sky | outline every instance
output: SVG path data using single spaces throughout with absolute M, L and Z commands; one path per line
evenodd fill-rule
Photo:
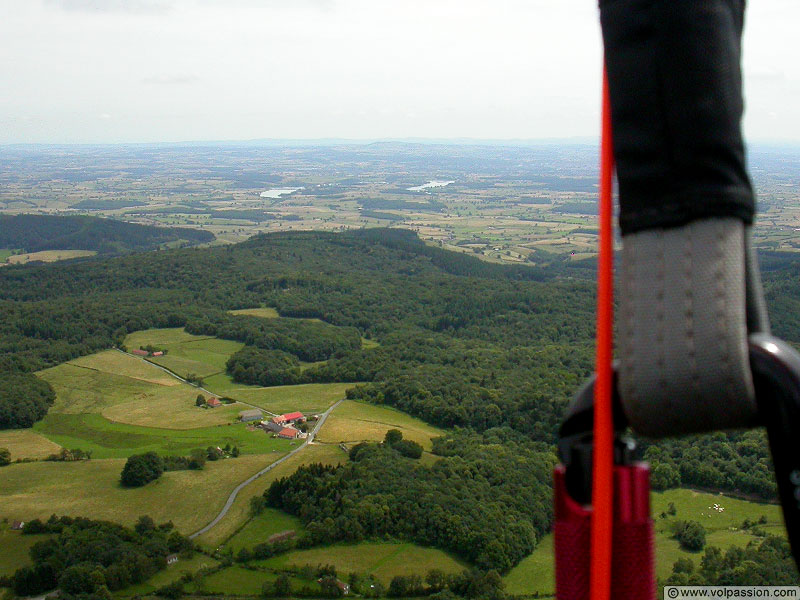
M 488 138 L 495 139 L 594 138 L 598 132 L 602 54 L 596 0 L 0 0 L 0 143 L 82 143 L 276 139 Z M 800 4 L 795 0 L 755 0 L 749 3 L 743 55 L 746 102 L 745 133 L 749 140 L 800 142 Z

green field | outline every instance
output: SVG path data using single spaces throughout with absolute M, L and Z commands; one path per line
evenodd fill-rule
M 129 351 L 136 348 L 150 344 L 159 348 L 176 344 L 180 344 L 186 342 L 192 342 L 207 339 L 216 339 L 209 336 L 198 336 L 188 333 L 182 328 L 160 328 L 137 331 L 130 334 L 125 338 L 124 342 Z
M 247 386 L 233 382 L 227 374 L 219 374 L 204 380 L 204 387 L 222 396 L 226 396 L 242 402 L 248 403 L 278 414 L 297 410 L 307 414 L 322 412 L 339 400 L 345 398 L 345 391 L 357 384 L 348 383 L 304 384 L 287 386 L 263 387 Z
M 244 547 L 250 548 L 259 543 L 266 542 L 271 535 L 289 530 L 299 531 L 303 526 L 300 519 L 276 509 L 268 508 L 252 519 L 224 545 L 236 551 Z
M 205 376 L 225 371 L 227 360 L 242 348 L 245 344 L 228 340 L 211 338 L 209 339 L 187 342 L 166 347 L 170 350 L 166 356 L 150 358 L 151 361 L 171 369 L 182 376 L 193 372 L 198 375 Z M 200 369 L 192 372 L 192 368 Z
M 269 568 L 280 569 L 292 566 L 301 567 L 308 565 L 333 564 L 343 581 L 350 572 L 369 573 L 388 585 L 394 576 L 417 574 L 424 576 L 430 569 L 439 569 L 447 573 L 459 572 L 468 567 L 466 563 L 441 550 L 424 547 L 411 543 L 386 543 L 365 542 L 357 544 L 338 544 L 330 546 L 294 551 L 257 563 Z
M 5 263 L 8 258 L 13 255 L 13 250 L 5 249 L 0 249 L 0 263 Z
M 135 332 L 126 337 L 125 346 L 130 350 L 151 345 L 167 353 L 163 356 L 147 358 L 147 360 L 164 367 L 185 378 L 190 373 L 204 378 L 224 371 L 227 360 L 243 347 L 242 343 L 205 336 L 198 336 L 187 333 L 183 328 L 168 328 L 166 329 L 153 329 Z
M 50 537 L 49 535 L 22 535 L 22 532 L 10 530 L 10 524 L 0 523 L 0 577 L 12 575 L 19 568 L 32 564 L 29 554 L 29 550 L 35 543 L 46 539 Z M 14 551 L 9 551 L 12 547 Z
M 188 455 L 191 449 L 225 445 L 238 446 L 243 454 L 263 454 L 275 452 L 284 453 L 291 449 L 290 441 L 274 438 L 259 430 L 251 430 L 241 423 L 191 429 L 172 429 L 138 426 L 112 422 L 99 414 L 64 414 L 52 413 L 34 425 L 34 430 L 62 446 L 69 448 L 78 448 L 93 451 L 93 458 L 121 458 L 149 451 L 167 455 Z
M 205 410 L 195 406 L 198 389 L 182 382 L 146 362 L 115 351 L 107 351 L 85 357 L 39 372 L 38 376 L 50 383 L 58 396 L 50 412 L 50 416 L 61 414 L 101 414 L 111 421 L 139 426 L 179 429 L 214 426 L 234 422 L 242 407 L 230 406 L 219 407 L 213 410 Z
M 48 262 L 52 262 L 82 257 L 87 257 L 96 255 L 97 251 L 81 250 L 47 250 L 38 252 L 21 254 L 7 257 L 7 261 L 12 264 L 23 264 L 35 261 Z
M 133 525 L 139 516 L 147 514 L 158 523 L 171 520 L 179 530 L 186 534 L 193 532 L 207 523 L 220 511 L 233 487 L 281 456 L 276 454 L 271 456 L 248 456 L 206 463 L 205 469 L 198 471 L 174 471 L 165 473 L 157 480 L 143 487 L 127 489 L 119 485 L 119 477 L 125 461 L 121 459 L 112 459 L 75 462 L 36 462 L 9 465 L 3 469 L 3 483 L 0 487 L 0 518 L 28 521 L 34 518 L 46 519 L 52 514 L 89 517 L 109 520 L 127 525 Z
M 108 350 L 71 360 L 68 364 L 104 373 L 117 375 L 169 387 L 180 385 L 180 381 L 174 377 L 160 369 L 154 368 L 145 361 L 125 354 L 115 350 Z
M 40 377 L 49 382 L 57 393 L 57 399 L 46 418 L 35 424 L 34 430 L 52 442 L 65 447 L 92 450 L 94 458 L 119 458 L 151 450 L 163 454 L 187 454 L 191 449 L 228 444 L 239 447 L 244 454 L 286 452 L 291 446 L 286 440 L 274 439 L 260 431 L 253 431 L 237 421 L 243 405 L 227 405 L 212 409 L 196 407 L 197 388 L 180 382 L 157 367 L 137 358 L 115 351 L 107 351 L 78 359 L 38 373 Z M 154 330 L 160 338 L 186 336 L 181 330 Z M 220 340 L 210 339 L 202 342 L 210 346 L 200 351 L 215 354 L 214 344 Z
M 306 413 L 322 412 L 337 401 L 345 397 L 345 390 L 355 384 L 334 383 L 328 384 L 312 384 L 263 388 L 236 383 L 225 372 L 225 365 L 230 356 L 242 348 L 244 344 L 210 337 L 195 336 L 187 333 L 181 328 L 145 330 L 133 333 L 126 338 L 125 343 L 129 350 L 150 345 L 168 351 L 165 356 L 148 358 L 147 360 L 164 367 L 185 378 L 190 372 L 203 378 L 203 388 L 220 396 L 226 396 L 278 414 L 297 410 Z M 275 309 L 244 309 L 239 311 L 230 311 L 236 314 L 250 314 L 267 318 L 277 317 Z M 308 363 L 303 366 L 307 368 L 316 363 Z M 141 365 L 147 363 L 140 360 Z
M 547 597 L 546 594 L 555 594 L 553 534 L 548 534 L 541 539 L 535 551 L 524 559 L 503 578 L 508 593 L 515 595 L 532 595 L 537 593 L 542 597 Z
M 240 566 L 231 566 L 207 576 L 192 586 L 192 591 L 197 594 L 245 595 L 252 596 L 260 596 L 263 584 L 267 582 L 274 582 L 278 574 L 248 569 Z
M 761 516 L 767 517 L 767 525 L 758 526 L 768 533 L 775 535 L 785 535 L 780 507 L 773 504 L 764 504 L 686 489 L 675 489 L 652 493 L 651 500 L 656 532 L 656 570 L 659 578 L 664 579 L 670 575 L 674 562 L 680 557 L 690 557 L 697 565 L 702 553 L 690 553 L 680 548 L 678 542 L 672 538 L 671 524 L 676 520 L 693 520 L 698 522 L 707 530 L 706 546 L 713 545 L 725 549 L 731 546 L 744 546 L 749 542 L 757 539 L 751 532 L 740 529 L 743 520 L 758 521 Z M 674 503 L 677 513 L 674 517 L 661 518 L 660 514 L 666 511 L 669 501 Z M 716 503 L 723 507 L 724 512 L 718 512 L 710 508 Z
M 21 430 L 0 430 L 0 448 L 6 448 L 10 451 L 12 460 L 23 459 L 42 459 L 61 450 L 60 446 L 49 440 L 45 437 L 29 429 L 23 429 Z
M 317 436 L 320 442 L 329 443 L 371 441 L 382 441 L 388 429 L 399 429 L 407 439 L 415 441 L 429 451 L 432 446 L 431 439 L 443 435 L 443 431 L 393 408 L 378 406 L 361 402 L 346 400 L 340 404 L 328 418 Z
M 255 308 L 243 309 L 228 311 L 232 314 L 239 315 L 244 315 L 265 318 L 277 318 L 280 316 L 276 309 L 269 307 L 262 308 Z

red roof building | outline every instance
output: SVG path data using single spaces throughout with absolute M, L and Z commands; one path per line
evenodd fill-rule
M 149 354 L 146 350 L 136 349 L 132 349 L 131 353 L 138 356 L 148 356 Z
M 296 429 L 292 427 L 285 427 L 278 433 L 278 437 L 288 439 L 296 439 L 299 435 L 300 432 Z
M 210 407 L 216 407 L 221 406 L 221 403 L 219 399 L 215 397 L 210 397 L 206 402 L 206 404 Z
M 152 356 L 156 357 L 161 356 L 164 354 L 163 351 L 155 351 L 157 352 L 153 352 Z
M 273 418 L 273 422 L 282 424 L 289 423 L 304 422 L 307 420 L 301 412 L 286 413 L 288 414 L 279 415 Z

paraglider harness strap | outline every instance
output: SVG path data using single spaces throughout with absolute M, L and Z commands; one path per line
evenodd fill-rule
M 554 473 L 556 530 L 556 586 L 559 599 L 588 598 L 595 600 L 652 598 L 654 593 L 652 542 L 652 527 L 649 517 L 649 488 L 647 467 L 631 464 L 633 444 L 621 434 L 629 426 L 619 394 L 616 367 L 612 365 L 613 337 L 613 277 L 612 180 L 614 165 L 611 137 L 611 116 L 607 77 L 604 70 L 601 150 L 596 368 L 594 377 L 580 390 L 571 404 L 559 433 L 558 451 L 562 463 Z M 800 355 L 787 344 L 767 333 L 749 334 L 747 347 L 752 387 L 742 405 L 746 414 L 738 426 L 766 425 L 789 540 L 796 561 L 800 564 L 800 439 L 795 430 L 800 421 Z M 699 426 L 698 432 L 731 425 L 724 419 L 710 419 Z M 671 431 L 672 422 L 656 424 L 658 435 L 680 434 L 687 431 Z M 757 319 L 748 314 L 750 331 L 758 331 Z M 706 393 L 700 400 L 704 403 L 710 402 Z M 748 298 L 748 309 L 757 304 Z M 713 370 L 718 365 L 702 365 Z

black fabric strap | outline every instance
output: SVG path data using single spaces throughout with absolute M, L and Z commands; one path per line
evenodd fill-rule
M 599 2 L 613 117 L 613 137 L 621 203 L 620 226 L 623 234 L 660 227 L 677 227 L 697 219 L 713 217 L 735 217 L 750 225 L 754 212 L 754 198 L 745 163 L 745 154 L 740 125 L 743 108 L 740 61 L 744 6 L 743 0 L 607 0 Z

